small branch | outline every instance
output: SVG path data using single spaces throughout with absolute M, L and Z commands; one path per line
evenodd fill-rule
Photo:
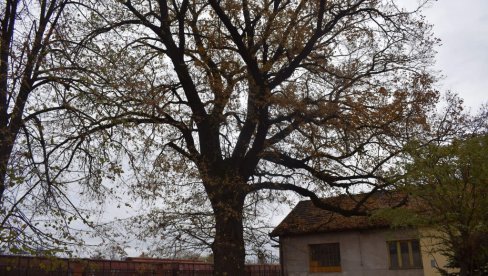
M 316 207 L 333 212 L 338 213 L 344 216 L 361 216 L 368 215 L 368 212 L 360 209 L 363 207 L 365 201 L 362 200 L 355 205 L 353 209 L 344 209 L 338 206 L 333 205 L 328 203 L 321 199 L 313 192 L 305 188 L 297 186 L 293 184 L 285 183 L 263 182 L 256 184 L 250 186 L 248 193 L 254 192 L 265 189 L 274 190 L 288 191 L 292 191 L 306 197 L 310 198 L 310 199 Z

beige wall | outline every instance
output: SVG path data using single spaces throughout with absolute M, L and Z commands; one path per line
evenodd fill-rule
M 290 237 L 281 237 L 282 249 L 282 260 L 284 264 L 284 275 L 289 276 L 304 276 L 308 275 L 319 276 L 323 275 L 330 276 L 405 276 L 419 276 L 423 275 L 423 269 L 389 270 L 387 245 L 386 241 L 393 240 L 410 239 L 419 237 L 417 231 L 368 230 L 370 231 L 350 231 L 339 233 L 318 234 Z M 333 243 L 338 241 L 340 244 L 341 264 L 342 272 L 338 273 L 309 273 L 309 250 L 308 245 L 312 244 L 329 243 Z
M 431 229 L 424 228 L 419 230 L 420 238 L 420 242 L 422 250 L 422 258 L 425 276 L 439 276 L 440 274 L 435 267 L 435 265 L 444 269 L 448 261 L 446 257 L 436 252 L 439 250 L 442 245 L 439 242 L 439 238 L 440 233 Z M 454 270 L 450 269 L 449 272 L 454 272 Z

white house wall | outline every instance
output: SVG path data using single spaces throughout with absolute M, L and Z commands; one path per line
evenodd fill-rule
M 392 276 L 419 276 L 424 275 L 422 269 L 413 269 L 389 270 L 387 241 L 396 240 L 414 239 L 418 237 L 417 233 L 413 231 L 369 230 L 364 231 L 348 231 L 337 233 L 316 234 L 299 236 L 281 237 L 283 267 L 285 276 L 304 276 L 308 275 L 319 276 Z M 333 272 L 309 273 L 309 244 L 335 243 L 340 242 L 341 267 L 343 272 Z

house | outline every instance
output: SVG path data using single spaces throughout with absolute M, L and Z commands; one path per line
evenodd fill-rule
M 386 220 L 374 219 L 364 216 L 353 216 L 347 217 L 315 207 L 311 201 L 300 201 L 288 215 L 271 233 L 271 237 L 279 237 L 280 247 L 280 257 L 283 274 L 287 276 L 322 275 L 332 276 L 341 275 L 366 276 L 404 276 L 437 275 L 436 266 L 440 265 L 444 266 L 446 262 L 445 258 L 433 252 L 434 241 L 422 234 L 426 231 L 422 229 L 393 229 Z M 364 206 L 369 210 L 396 206 L 406 197 L 400 194 L 380 193 L 369 198 Z M 350 197 L 345 195 L 324 199 L 327 203 L 346 208 L 351 208 L 366 195 L 361 194 Z M 418 208 L 418 204 L 410 202 L 403 208 Z

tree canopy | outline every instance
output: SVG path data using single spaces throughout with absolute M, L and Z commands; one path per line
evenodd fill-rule
M 34 1 L 28 0 L 9 0 L 0 2 L 0 251 L 6 253 L 51 254 L 81 243 L 79 224 L 75 226 L 77 220 L 89 225 L 87 218 L 89 206 L 82 203 L 82 193 L 100 196 L 102 177 L 118 174 L 116 169 L 110 170 L 109 162 L 103 162 L 104 150 L 96 146 L 88 136 L 95 131 L 87 121 L 83 111 L 74 104 L 81 95 L 69 89 L 74 83 L 81 84 L 84 79 L 77 79 L 73 70 L 82 70 L 73 64 L 74 55 L 70 55 L 69 49 L 80 39 L 68 41 L 68 34 L 73 35 L 72 17 L 78 15 L 82 5 L 81 1 L 49 0 Z M 105 190 L 102 198 L 108 196 Z
M 450 267 L 460 268 L 459 275 L 483 275 L 487 273 L 488 253 L 488 244 L 486 238 L 488 234 L 488 183 L 488 137 L 486 133 L 456 139 L 450 143 L 438 145 L 432 144 L 422 148 L 412 147 L 411 152 L 412 162 L 407 167 L 407 188 L 413 196 L 421 199 L 427 210 L 422 217 L 425 224 L 434 228 L 433 238 L 439 241 L 436 250 L 448 257 Z
M 68 191 L 71 183 L 81 186 L 79 194 L 87 193 L 102 198 L 119 190 L 106 188 L 104 180 L 128 183 L 134 196 L 160 204 L 167 210 L 157 210 L 138 222 L 158 231 L 164 229 L 196 239 L 212 248 L 216 275 L 244 275 L 245 244 L 253 235 L 246 235 L 245 221 L 257 216 L 261 202 L 286 201 L 287 193 L 292 192 L 309 198 L 319 207 L 346 215 L 364 215 L 368 213 L 362 206 L 368 195 L 351 208 L 326 204 L 320 197 L 336 193 L 374 192 L 391 188 L 399 178 L 396 163 L 405 152 L 405 145 L 436 127 L 438 138 L 451 131 L 451 123 L 433 126 L 431 118 L 439 96 L 433 87 L 437 77 L 430 70 L 437 41 L 432 35 L 430 26 L 418 10 L 405 11 L 393 0 L 243 0 L 199 1 L 193 0 L 57 1 L 20 1 L 2 3 L 0 110 L 0 206 L 3 213 L 1 242 L 15 240 L 26 228 L 43 235 L 25 212 L 31 206 L 31 216 L 54 213 L 60 217 L 62 226 L 53 223 L 55 229 L 67 229 L 74 217 L 86 219 Z M 15 233 L 6 239 L 3 233 Z
M 56 250 L 66 244 L 58 244 L 71 233 L 63 224 L 73 219 L 73 206 L 58 183 L 62 182 L 60 174 L 66 167 L 60 164 L 57 159 L 69 160 L 66 146 L 59 145 L 57 152 L 52 139 L 62 139 L 52 133 L 46 134 L 49 125 L 54 121 L 59 122 L 66 113 L 66 108 L 62 102 L 63 93 L 52 84 L 62 79 L 55 78 L 58 71 L 64 70 L 55 53 L 62 46 L 59 42 L 60 36 L 59 27 L 65 23 L 63 15 L 68 1 L 22 1 L 16 0 L 3 2 L 0 6 L 0 180 L 0 251 L 13 253 L 24 252 L 34 253 L 41 248 L 45 253 L 52 249 Z
M 126 153 L 137 179 L 134 190 L 146 196 L 170 200 L 171 195 L 202 199 L 212 210 L 214 225 L 212 247 L 217 275 L 242 275 L 244 262 L 243 216 L 246 202 L 255 197 L 276 197 L 280 191 L 291 191 L 310 198 L 320 207 L 348 215 L 366 214 L 359 201 L 351 210 L 325 204 L 318 197 L 335 192 L 353 192 L 359 188 L 374 192 L 390 186 L 395 172 L 391 165 L 408 141 L 427 127 L 428 117 L 438 99 L 438 93 L 432 88 L 435 78 L 429 71 L 436 39 L 432 37 L 429 25 L 417 11 L 409 12 L 401 9 L 392 1 L 363 0 L 347 1 L 282 1 L 278 0 L 252 1 L 148 1 L 86 2 L 92 12 L 88 20 L 81 19 L 80 31 L 84 39 L 72 50 L 84 82 L 72 89 L 80 92 L 79 106 L 106 130 L 110 141 L 125 141 L 116 145 Z M 182 183 L 189 183 L 186 189 L 181 187 Z

